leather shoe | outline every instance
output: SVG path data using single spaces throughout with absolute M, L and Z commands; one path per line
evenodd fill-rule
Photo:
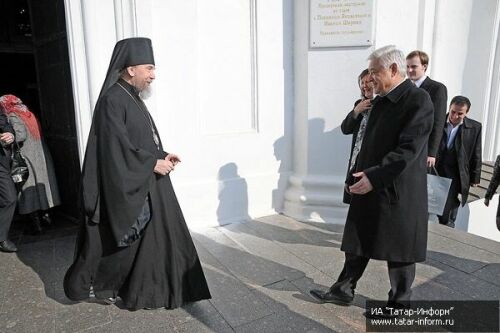
M 334 292 L 330 290 L 326 292 L 324 292 L 320 290 L 312 289 L 314 290 L 310 290 L 311 295 L 313 296 L 320 301 L 324 303 L 333 303 L 339 305 L 347 306 L 351 304 L 352 303 L 354 298 L 353 296 L 338 292 Z
M 5 252 L 15 252 L 18 250 L 14 243 L 9 240 L 5 240 L 0 242 L 0 251 Z

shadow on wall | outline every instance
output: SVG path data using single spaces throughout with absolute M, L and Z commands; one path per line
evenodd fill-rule
M 278 213 L 282 213 L 285 199 L 288 207 L 302 212 L 297 216 L 287 210 L 290 215 L 300 220 L 314 220 L 331 221 L 332 217 L 344 219 L 345 207 L 342 202 L 344 178 L 348 165 L 351 140 L 351 136 L 342 134 L 340 126 L 328 131 L 325 130 L 325 120 L 321 118 L 313 118 L 308 121 L 308 127 L 303 133 L 307 147 L 304 151 L 304 156 L 294 156 L 294 174 L 300 178 L 300 184 L 289 184 L 288 180 L 292 174 L 286 167 L 283 162 L 288 156 L 287 148 L 290 143 L 286 136 L 282 136 L 274 142 L 274 154 L 277 160 L 282 161 L 278 172 L 280 174 L 277 187 L 273 192 L 273 207 Z M 300 141 L 297 148 L 296 153 L 301 154 Z M 318 176 L 324 178 L 320 185 L 317 181 Z M 318 202 L 318 196 L 311 194 L 321 194 Z M 292 189 L 287 192 L 288 187 Z
M 280 165 L 278 169 L 279 176 L 277 184 L 277 188 L 272 191 L 272 208 L 278 213 L 283 213 L 283 208 L 284 194 L 287 188 L 288 180 L 291 173 L 287 167 L 290 163 L 286 160 L 291 156 L 288 151 L 287 143 L 291 141 L 284 136 L 282 136 L 274 142 L 273 146 L 274 150 L 274 155 L 277 161 L 280 161 Z
M 308 125 L 308 152 L 309 156 L 307 165 L 309 174 L 321 175 L 344 174 L 348 164 L 351 139 L 351 135 L 343 135 L 339 126 L 329 131 L 325 131 L 325 120 L 321 118 L 314 118 L 309 120 Z
M 238 168 L 236 164 L 232 162 L 230 162 L 219 168 L 218 175 L 218 196 L 219 204 L 217 210 L 217 219 L 220 225 L 241 221 L 249 220 L 250 218 L 248 214 L 248 189 L 246 180 L 238 174 Z

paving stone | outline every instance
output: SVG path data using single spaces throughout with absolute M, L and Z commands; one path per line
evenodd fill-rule
M 468 273 L 471 273 L 476 271 L 491 263 L 500 263 L 500 255 L 492 253 L 483 249 L 456 241 L 440 235 L 429 232 L 428 241 L 427 257 Z
M 343 253 L 337 249 L 341 246 L 338 240 L 338 233 L 334 233 L 329 231 L 317 231 L 322 229 L 303 223 L 296 222 L 292 226 L 287 228 L 281 225 L 277 226 L 270 224 L 269 221 L 265 222 L 260 221 L 252 221 L 243 223 L 255 231 L 255 235 L 272 241 L 307 264 L 308 265 L 296 268 L 301 270 L 306 274 L 310 273 L 316 268 L 327 268 L 333 265 L 337 261 L 339 257 L 343 257 Z
M 202 301 L 186 305 L 180 308 L 169 310 L 163 308 L 151 310 L 143 310 L 131 311 L 119 308 L 119 301 L 117 304 L 118 306 L 108 306 L 114 330 L 126 329 L 139 330 L 152 330 L 160 328 L 181 326 L 186 323 L 200 321 L 209 321 L 217 316 L 220 316 L 211 303 L 207 300 Z
M 33 332 L 55 332 L 54 315 L 49 313 L 38 313 L 28 307 L 24 309 L 18 309 L 18 313 L 10 312 L 0 314 L 0 332 L 18 333 Z
M 488 264 L 479 270 L 475 271 L 473 275 L 478 277 L 483 280 L 485 280 L 499 287 L 500 287 L 500 264 Z
M 202 236 L 198 235 L 194 237 L 203 244 L 199 246 L 200 250 L 198 253 L 203 263 L 204 270 L 209 286 L 212 297 L 210 301 L 227 322 L 233 327 L 243 324 L 268 315 L 272 313 L 266 305 L 257 297 L 253 294 L 246 284 L 241 281 L 207 249 L 204 245 L 214 246 Z M 239 251 L 233 255 L 239 255 L 243 252 Z M 233 258 L 237 260 L 240 258 Z
M 309 295 L 309 289 L 305 291 L 300 290 L 295 284 L 297 281 L 301 281 L 306 284 L 311 281 L 305 282 L 303 278 L 292 282 L 286 281 L 282 281 L 272 285 L 258 288 L 255 292 L 269 305 L 277 317 L 284 320 L 284 331 L 290 330 L 294 327 L 298 327 L 300 331 L 325 331 L 336 330 L 344 332 L 354 332 L 364 329 L 365 323 L 365 318 L 362 314 L 364 311 L 364 307 L 358 307 L 354 306 L 350 307 L 337 306 L 332 304 L 321 304 Z M 267 322 L 267 317 L 257 321 L 263 321 Z
M 456 299 L 454 295 L 456 293 L 462 295 L 462 299 L 489 300 L 496 300 L 500 299 L 500 287 L 475 276 L 453 268 L 438 261 L 429 258 L 418 270 L 419 276 L 428 277 L 430 281 L 426 281 L 420 285 L 423 288 L 432 283 L 438 284 L 446 287 L 453 292 L 445 291 L 445 296 L 451 294 L 452 299 Z M 431 276 L 425 276 L 429 271 L 425 269 L 425 264 L 433 267 Z M 433 299 L 445 299 L 438 293 L 433 294 Z M 441 274 L 435 275 L 435 269 L 441 270 Z
M 288 267 L 254 255 L 241 245 L 237 243 L 218 229 L 207 230 L 206 236 L 199 235 L 195 236 L 199 241 L 222 265 L 239 279 L 250 285 L 265 285 L 279 281 L 287 277 L 297 277 L 301 274 Z
M 275 282 L 284 279 L 292 280 L 302 277 L 306 274 L 315 271 L 314 267 L 299 258 L 274 241 L 264 238 L 264 236 L 251 227 L 246 223 L 239 223 L 217 228 L 231 239 L 239 244 L 247 250 L 247 252 L 257 257 L 262 258 L 271 262 L 280 264 L 273 268 L 274 273 L 278 275 L 278 279 L 270 282 Z M 263 273 L 269 276 L 269 271 Z M 253 224 L 260 224 L 260 221 Z
M 208 332 L 227 333 L 234 332 L 230 325 L 225 321 L 221 315 L 217 313 L 212 316 L 205 318 L 201 320 L 190 321 L 182 324 L 174 326 L 174 332 L 185 333 L 197 333 Z M 164 332 L 168 332 L 166 329 Z
M 500 242 L 496 242 L 496 241 L 462 231 L 463 230 L 454 229 L 438 224 L 429 224 L 429 233 L 436 234 L 449 239 L 447 242 L 450 240 L 454 240 L 463 244 L 476 247 L 495 254 L 500 254 Z
M 298 318 L 294 316 L 285 316 L 274 314 L 235 328 L 235 332 L 242 333 L 248 332 L 251 333 L 285 332 L 332 332 L 332 330 L 321 324 L 312 320 L 308 320 L 307 318 Z
M 72 302 L 65 297 L 62 284 L 64 275 L 73 259 L 76 234 L 53 233 L 54 238 L 29 238 L 20 233 L 18 243 L 20 251 L 14 254 L 0 253 L 0 332 L 261 332 L 365 332 L 364 306 L 367 299 L 386 299 L 389 286 L 386 262 L 372 260 L 358 283 L 357 292 L 353 305 L 348 307 L 320 303 L 308 294 L 312 288 L 327 289 L 336 279 L 342 268 L 345 254 L 339 250 L 342 226 L 319 223 L 304 223 L 282 216 L 268 216 L 244 223 L 203 230 L 193 236 L 213 298 L 191 304 L 175 310 L 128 311 L 117 306 Z M 418 264 L 415 282 L 413 286 L 413 300 L 500 300 L 500 250 L 499 243 L 441 226 L 430 226 L 428 261 Z
M 334 245 L 339 246 L 341 242 L 343 226 L 332 224 L 317 224 L 310 222 L 299 222 L 289 218 L 283 217 L 278 218 L 260 218 L 253 221 L 248 221 L 244 223 L 254 229 L 260 232 L 266 239 L 276 241 L 281 243 L 298 244 L 308 244 L 318 246 L 324 246 L 328 247 Z
M 99 304 L 82 302 L 70 305 L 56 305 L 55 328 L 57 332 L 76 332 L 96 328 L 112 322 L 111 317 L 109 313 L 108 306 Z

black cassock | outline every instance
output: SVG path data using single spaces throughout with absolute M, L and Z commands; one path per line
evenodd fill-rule
M 99 100 L 95 109 L 92 126 L 89 136 L 83 169 L 82 184 L 83 201 L 82 226 L 78 236 L 74 262 L 66 274 L 64 281 L 65 294 L 72 300 L 83 300 L 88 298 L 91 285 L 97 298 L 121 297 L 127 308 L 133 309 L 166 307 L 175 308 L 187 302 L 192 302 L 211 297 L 200 262 L 168 175 L 162 176 L 153 172 L 157 159 L 163 159 L 166 155 L 159 140 L 155 143 L 156 127 L 144 104 L 133 87 L 124 81 L 119 79 Z

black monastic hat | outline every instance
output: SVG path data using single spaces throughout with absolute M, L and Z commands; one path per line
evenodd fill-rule
M 117 42 L 114 48 L 106 77 L 99 96 L 100 98 L 104 93 L 110 87 L 118 80 L 121 70 L 129 66 L 133 66 L 143 64 L 155 64 L 151 40 L 149 38 L 139 37 L 134 37 L 121 40 Z

